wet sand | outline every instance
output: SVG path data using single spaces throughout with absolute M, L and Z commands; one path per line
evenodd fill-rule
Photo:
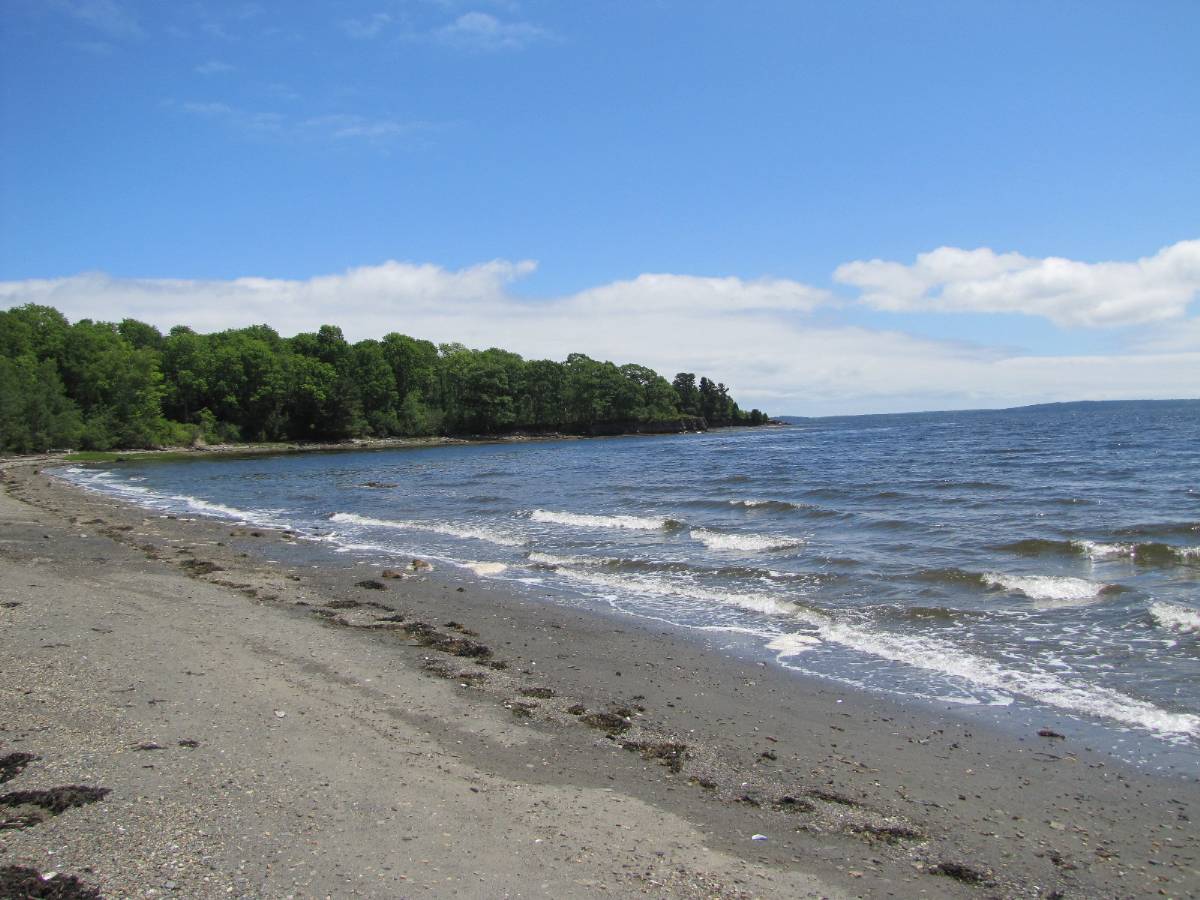
M 27 462 L 8 466 L 0 500 L 0 737 L 0 865 L 75 876 L 108 896 L 267 897 L 571 896 L 790 897 L 1185 897 L 1200 894 L 1200 790 L 1197 779 L 1151 779 L 1087 749 L 1060 725 L 1063 737 L 1009 736 L 766 666 L 738 662 L 644 623 L 515 596 L 497 586 L 426 573 L 301 565 L 286 533 L 152 515 L 49 479 Z M 98 789 L 90 793 L 39 793 L 68 785 Z

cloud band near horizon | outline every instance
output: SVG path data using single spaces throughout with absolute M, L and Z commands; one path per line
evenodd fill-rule
M 334 323 L 353 341 L 396 331 L 439 342 L 502 347 L 532 358 L 562 358 L 571 352 L 651 366 L 666 376 L 689 370 L 724 381 L 741 403 L 779 414 L 825 414 L 1000 406 L 1060 400 L 1200 397 L 1200 327 L 1190 309 L 1200 291 L 1200 240 L 1189 239 L 1132 262 L 1086 262 L 944 247 L 920 255 L 910 264 L 878 260 L 850 262 L 837 268 L 833 281 L 859 290 L 857 298 L 787 279 L 648 274 L 549 299 L 521 298 L 512 286 L 537 268 L 534 262 L 496 260 L 454 271 L 435 265 L 392 261 L 299 280 L 246 277 L 227 280 L 127 279 L 94 272 L 59 278 L 0 282 L 0 309 L 32 302 L 56 307 L 72 320 L 137 318 L 163 329 L 182 324 L 202 332 L 265 323 L 286 336 Z M 1024 315 L 1045 318 L 1061 328 L 1111 329 L 1127 338 L 1123 350 L 1102 355 L 1048 356 L 813 319 L 810 313 L 855 305 L 914 315 L 926 312 Z

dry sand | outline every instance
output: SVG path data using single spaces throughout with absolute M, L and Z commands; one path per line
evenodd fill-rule
M 1010 737 L 764 666 L 730 660 L 680 636 L 434 573 L 387 579 L 378 570 L 288 565 L 290 535 L 213 521 L 164 518 L 71 488 L 24 462 L 7 467 L 0 507 L 0 865 L 12 885 L 22 868 L 59 873 L 41 886 L 69 897 L 70 876 L 110 897 L 482 897 L 642 895 L 692 897 L 1184 897 L 1200 895 L 1198 780 L 1146 778 L 1066 738 Z M 53 793 L 69 785 L 103 790 Z

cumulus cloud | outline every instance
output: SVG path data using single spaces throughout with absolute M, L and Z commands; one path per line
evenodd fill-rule
M 1016 253 L 999 254 L 986 248 L 972 250 L 944 247 L 919 255 L 912 265 L 883 260 L 855 261 L 836 268 L 835 280 L 861 289 L 861 301 L 877 309 L 902 312 L 924 311 L 994 313 L 1014 313 L 1044 317 L 1062 326 L 1096 327 L 1142 325 L 1181 319 L 1200 290 L 1200 240 L 1182 241 L 1136 261 L 1087 263 L 1056 257 L 1032 258 Z
M 776 413 L 823 414 L 999 406 L 1059 400 L 1200 396 L 1200 346 L 1074 357 L 1021 355 L 982 346 L 921 338 L 900 332 L 814 323 L 808 312 L 831 301 L 827 291 L 785 279 L 709 278 L 676 274 L 649 274 L 560 297 L 533 299 L 520 296 L 513 287 L 536 269 L 535 263 L 497 260 L 458 270 L 395 261 L 302 280 L 247 278 L 217 281 L 117 279 L 99 272 L 58 279 L 0 282 L 0 308 L 31 302 L 55 306 L 71 319 L 135 317 L 163 328 L 185 323 L 203 332 L 266 322 L 287 336 L 327 323 L 340 325 L 351 341 L 397 331 L 439 342 L 457 341 L 476 347 L 500 346 L 533 358 L 562 358 L 574 350 L 619 363 L 640 362 L 669 377 L 684 370 L 725 381 L 740 402 Z
M 30 302 L 54 306 L 73 320 L 84 317 L 118 319 L 131 316 L 164 329 L 182 323 L 204 332 L 265 322 L 286 335 L 331 323 L 341 325 L 351 338 L 380 336 L 387 331 L 404 329 L 413 316 L 427 316 L 453 309 L 455 315 L 469 316 L 476 306 L 503 302 L 505 285 L 533 270 L 534 263 L 493 261 L 454 272 L 437 266 L 393 262 L 351 269 L 341 274 L 294 280 L 247 277 L 218 281 L 175 279 L 117 279 L 99 271 L 66 278 L 0 282 L 0 307 Z

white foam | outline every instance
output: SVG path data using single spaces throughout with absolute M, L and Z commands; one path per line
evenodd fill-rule
M 1053 673 L 1006 668 L 1001 662 L 972 654 L 948 641 L 916 635 L 904 635 L 838 620 L 822 612 L 780 600 L 768 594 L 741 592 L 720 592 L 647 576 L 620 576 L 564 568 L 559 573 L 578 581 L 615 589 L 722 604 L 773 616 L 784 617 L 811 627 L 810 634 L 789 636 L 788 650 L 804 645 L 807 650 L 817 647 L 821 641 L 837 644 L 859 653 L 965 681 L 974 687 L 1023 697 L 1074 713 L 1106 718 L 1164 736 L 1200 736 L 1200 715 L 1172 712 L 1109 688 L 1069 679 Z
M 982 575 L 983 582 L 988 585 L 1023 594 L 1041 608 L 1056 608 L 1088 605 L 1097 601 L 1107 585 L 1069 576 L 1010 575 L 992 572 Z
M 801 546 L 805 543 L 805 539 L 779 535 L 739 534 L 715 532 L 704 529 L 694 529 L 689 533 L 693 539 L 701 542 L 710 549 L 752 552 L 762 552 L 780 550 Z
M 1108 688 L 1074 681 L 1048 673 L 1008 669 L 999 663 L 964 651 L 947 642 L 934 639 L 875 632 L 842 623 L 830 622 L 818 625 L 819 637 L 878 657 L 962 679 L 979 687 L 1003 691 L 1028 698 L 1072 712 L 1107 718 L 1162 735 L 1183 735 L 1200 736 L 1200 715 L 1174 713 Z
M 527 558 L 532 563 L 555 568 L 565 566 L 593 566 L 602 565 L 607 561 L 605 558 L 595 557 L 564 556 L 548 554 L 540 551 L 533 551 L 528 554 Z
M 276 510 L 257 509 L 245 510 L 190 495 L 162 493 L 118 478 L 114 473 L 104 470 L 89 470 L 76 467 L 71 467 L 60 471 L 68 480 L 86 490 L 119 498 L 143 507 L 163 511 L 176 511 L 193 510 L 204 514 L 267 527 L 285 527 L 278 518 Z
M 388 520 L 362 516 L 356 514 L 339 512 L 332 515 L 329 520 L 338 523 L 399 530 L 414 530 L 441 534 L 452 537 L 478 540 L 502 546 L 513 547 L 523 546 L 525 542 L 520 538 L 507 532 L 458 523 L 431 522 L 415 520 L 406 521 Z
M 621 592 L 629 591 L 662 597 L 679 596 L 689 599 L 729 606 L 774 616 L 789 616 L 795 612 L 795 605 L 766 594 L 751 592 L 730 592 L 716 591 L 690 586 L 679 585 L 667 580 L 645 576 L 612 574 L 563 568 L 558 573 L 576 581 L 615 589 Z
M 656 530 L 668 527 L 671 523 L 670 519 L 663 517 L 641 517 L 625 515 L 615 515 L 611 516 L 579 514 L 566 512 L 559 512 L 536 509 L 531 515 L 531 519 L 536 522 L 590 528 L 610 528 L 632 530 Z
M 498 575 L 506 571 L 508 567 L 506 564 L 495 562 L 467 562 L 462 564 L 479 576 L 489 576 Z
M 242 521 L 264 521 L 270 517 L 264 510 L 243 510 L 188 495 L 172 495 L 170 499 L 179 501 L 188 507 L 206 514 L 225 517 Z
M 1109 544 L 1083 540 L 1085 541 L 1072 541 L 1072 545 L 1092 559 L 1110 559 L 1126 557 L 1134 558 L 1138 555 L 1139 545 L 1126 543 Z M 1178 559 L 1186 561 L 1194 559 L 1200 559 L 1200 547 L 1169 547 L 1166 551 Z
M 794 509 L 798 508 L 794 504 L 784 501 L 780 501 L 765 499 L 736 499 L 727 501 L 730 506 L 739 506 L 750 509 L 762 507 L 772 507 L 783 510 Z
M 813 648 L 821 643 L 818 639 L 810 636 L 797 634 L 784 634 L 773 639 L 766 645 L 768 649 L 776 651 L 780 659 L 796 656 Z
M 1110 559 L 1124 557 L 1133 557 L 1136 547 L 1131 544 L 1109 544 L 1085 540 L 1080 541 L 1071 541 L 1072 545 L 1091 559 Z
M 1149 605 L 1148 610 L 1158 625 L 1175 631 L 1200 633 L 1200 610 L 1163 602 L 1156 602 Z

